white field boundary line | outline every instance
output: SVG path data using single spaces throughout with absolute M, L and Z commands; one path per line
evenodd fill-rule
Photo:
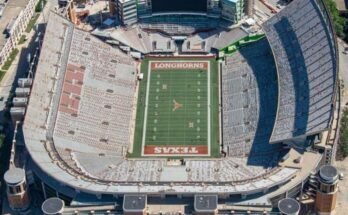
M 140 81 L 137 80 L 137 81 L 134 98 L 133 99 L 133 103 L 135 108 L 133 108 L 132 117 L 132 119 L 130 125 L 130 136 L 129 140 L 130 143 L 127 151 L 131 154 L 133 153 L 134 147 L 135 131 L 136 127 L 137 119 L 138 102 L 140 87 Z M 135 66 L 137 66 L 136 70 L 138 75 L 140 70 L 141 72 L 141 63 L 140 63 Z
M 222 70 L 220 62 L 218 62 L 218 71 L 217 69 L 218 75 L 218 104 L 219 120 L 218 124 L 219 130 L 219 151 L 222 151 L 222 146 L 221 148 L 222 142 L 223 141 L 222 138 L 223 138 L 222 131 L 223 126 L 222 123 L 222 94 L 221 89 L 222 85 L 221 80 L 222 75 L 221 72 Z
M 150 87 L 151 69 L 152 61 L 149 61 L 148 66 L 147 82 L 146 91 L 145 109 L 144 114 L 143 135 L 142 133 L 142 149 L 141 155 L 144 156 L 145 143 L 146 133 L 147 123 L 148 109 L 149 91 Z
M 211 74 L 210 76 L 211 69 L 209 60 L 205 61 L 188 60 L 178 61 L 173 61 L 167 60 L 169 61 L 149 61 L 148 68 L 148 75 L 147 73 L 148 80 L 146 88 L 146 95 L 145 106 L 144 121 L 143 128 L 142 143 L 141 156 L 146 157 L 207 157 L 211 155 L 211 117 L 211 103 L 210 105 L 211 97 L 211 91 L 210 87 L 211 85 L 210 80 Z M 207 134 L 208 138 L 207 145 L 208 143 L 208 153 L 203 155 L 201 154 L 147 154 L 147 156 L 144 152 L 145 149 L 146 135 L 147 124 L 148 110 L 149 94 L 150 90 L 151 69 L 152 63 L 156 63 L 156 62 L 160 63 L 167 62 L 172 63 L 170 62 L 181 63 L 187 62 L 200 63 L 208 63 L 208 67 L 207 70 L 208 74 L 207 83 L 207 88 L 208 100 L 207 98 L 208 112 L 207 117 L 208 117 L 207 121 L 208 125 L 208 130 Z
M 207 85 L 208 89 L 207 88 L 208 94 L 208 101 L 207 105 L 208 109 L 208 135 L 208 156 L 211 156 L 211 101 L 211 82 L 210 78 L 211 74 L 210 61 L 208 61 L 208 70 L 207 68 L 208 76 L 207 81 L 208 81 Z

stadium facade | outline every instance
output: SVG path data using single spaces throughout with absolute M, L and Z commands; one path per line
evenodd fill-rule
M 245 7 L 254 7 L 249 1 L 249 5 L 244 4 L 245 0 L 180 0 L 172 1 L 150 0 L 142 0 L 138 1 L 132 0 L 112 0 L 108 2 L 113 7 L 112 9 L 118 16 L 122 24 L 127 25 L 135 24 L 139 18 L 139 20 L 153 20 L 153 17 L 164 16 L 179 16 L 183 14 L 214 19 L 223 19 L 229 22 L 236 23 L 242 19 L 243 15 L 248 8 Z
M 218 141 L 209 144 L 219 147 L 219 155 L 215 157 L 182 156 L 188 149 L 175 149 L 175 156 L 131 156 L 133 150 L 137 150 L 149 141 L 144 137 L 142 146 L 137 145 L 137 135 L 151 134 L 154 142 L 162 133 L 155 127 L 149 131 L 139 125 L 139 117 L 151 119 L 152 126 L 162 119 L 155 117 L 162 111 L 143 111 L 154 102 L 153 110 L 157 108 L 156 93 L 149 99 L 148 94 L 167 90 L 167 84 L 160 82 L 166 73 L 157 73 L 144 63 L 134 59 L 119 49 L 111 46 L 88 33 L 77 28 L 69 21 L 54 13 L 50 14 L 23 127 L 25 144 L 31 158 L 28 166 L 31 182 L 41 188 L 45 197 L 57 196 L 65 201 L 65 205 L 76 206 L 86 206 L 118 203 L 125 213 L 141 213 L 146 211 L 156 211 L 156 205 L 168 205 L 192 200 L 193 210 L 199 213 L 214 213 L 232 211 L 268 211 L 277 206 L 279 200 L 286 198 L 312 198 L 304 193 L 322 165 L 329 164 L 334 156 L 339 107 L 337 42 L 329 15 L 321 0 L 296 0 L 263 24 L 266 37 L 241 47 L 232 54 L 226 55 L 217 62 L 218 102 Z M 187 57 L 180 56 L 160 58 L 150 51 L 146 61 L 165 61 L 170 70 L 206 63 L 215 59 L 213 55 L 193 56 Z M 193 71 L 193 75 L 202 78 L 186 85 L 191 90 L 204 93 L 205 88 L 192 88 L 193 84 L 213 83 L 201 76 L 203 71 Z M 195 126 L 205 119 L 199 117 L 195 122 L 190 115 L 187 128 L 197 128 L 197 139 L 201 139 L 200 128 Z M 174 107 L 169 113 L 173 114 L 179 108 L 184 109 L 187 102 L 173 101 Z M 193 61 L 193 64 L 173 64 L 173 62 Z M 203 100 L 202 94 L 197 94 L 193 99 Z M 204 105 L 213 106 L 207 96 Z M 167 145 L 183 144 L 172 140 Z M 206 111 L 201 110 L 192 115 L 200 115 Z M 156 1 L 152 1 L 152 6 L 157 8 Z M 208 114 L 208 121 L 215 120 Z M 137 38 L 142 42 L 143 35 Z

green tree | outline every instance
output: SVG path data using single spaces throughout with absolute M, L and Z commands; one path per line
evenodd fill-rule
M 341 120 L 341 126 L 340 130 L 339 145 L 340 151 L 341 151 L 343 156 L 346 157 L 348 156 L 348 108 L 345 108 L 342 113 Z
M 347 36 L 348 30 L 348 23 L 346 19 L 340 16 L 336 4 L 333 0 L 325 0 L 325 2 L 331 14 L 334 23 L 337 36 L 347 41 L 348 41 L 348 34 Z

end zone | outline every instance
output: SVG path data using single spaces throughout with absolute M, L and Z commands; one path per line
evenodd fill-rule
M 151 62 L 151 70 L 175 70 L 194 69 L 201 69 L 208 70 L 208 66 L 209 62 Z
M 203 155 L 203 156 L 208 154 L 208 147 L 206 146 L 145 146 L 144 150 L 144 154 L 147 155 L 157 155 L 155 156 L 162 155 Z

